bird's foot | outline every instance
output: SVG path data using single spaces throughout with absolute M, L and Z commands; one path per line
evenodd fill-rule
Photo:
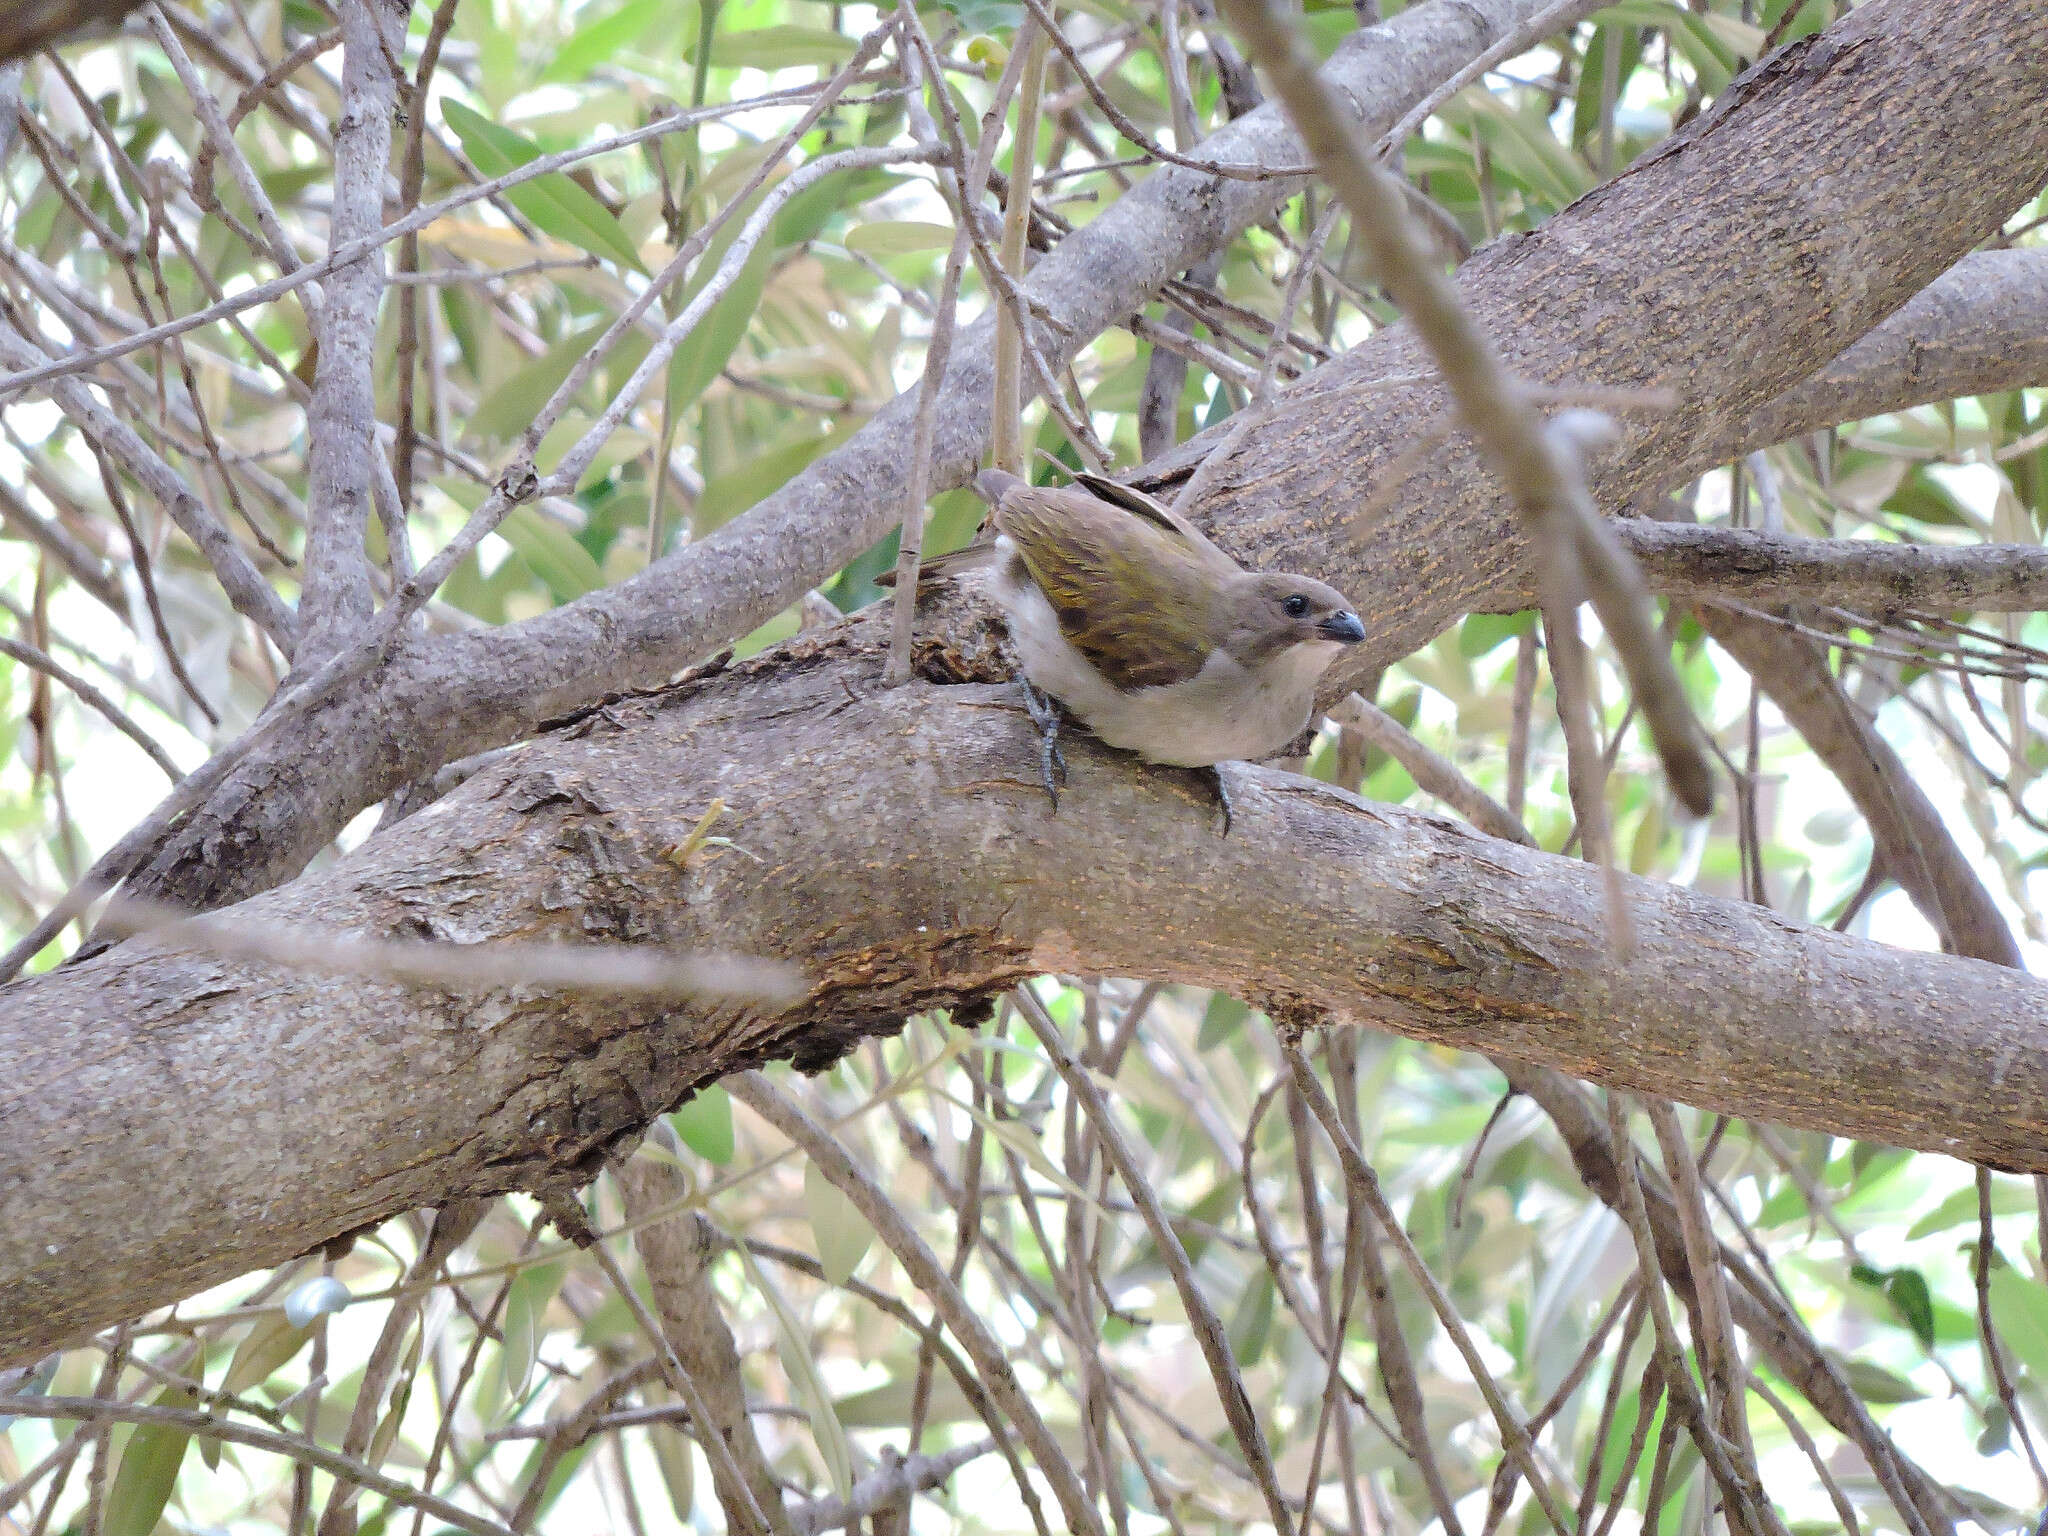
M 1058 809 L 1058 786 L 1067 780 L 1066 764 L 1058 743 L 1061 720 L 1060 707 L 1026 680 L 1020 678 L 1027 711 L 1039 731 L 1041 778 L 1054 812 Z
M 1230 834 L 1234 819 L 1234 806 L 1221 763 L 1210 765 L 1205 771 L 1215 789 L 1222 816 L 1222 836 L 1227 838 Z

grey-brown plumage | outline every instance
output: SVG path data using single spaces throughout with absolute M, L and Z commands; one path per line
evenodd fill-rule
M 1080 488 L 1035 487 L 1001 471 L 984 471 L 976 487 L 992 503 L 994 594 L 1005 610 L 1027 682 L 1061 704 L 1101 739 L 1153 762 L 1195 767 L 1275 755 L 1307 727 L 1320 677 L 1341 649 L 1364 638 L 1363 627 L 1341 593 L 1312 577 L 1246 571 L 1173 510 L 1128 488 L 1091 478 Z

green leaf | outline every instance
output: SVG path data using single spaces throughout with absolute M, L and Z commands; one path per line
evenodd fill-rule
M 1990 1310 L 2001 1339 L 2038 1382 L 2048 1382 L 2048 1290 L 2004 1262 L 1997 1262 L 1988 1278 Z
M 135 1429 L 123 1450 L 105 1503 L 102 1536 L 151 1536 L 171 1498 L 191 1436 L 189 1431 L 169 1424 L 142 1424 Z M 189 1409 L 196 1405 L 197 1396 L 188 1388 L 170 1387 L 152 1399 L 154 1406 Z
M 807 1163 L 805 1174 L 805 1204 L 820 1262 L 829 1283 L 842 1286 L 849 1280 L 875 1238 L 873 1228 L 855 1204 L 812 1163 Z
M 1575 101 L 1571 142 L 1577 147 L 1587 149 L 1595 144 L 1598 133 L 1605 66 L 1605 51 L 1610 47 L 1618 48 L 1616 78 L 1618 84 L 1625 84 L 1641 59 L 1643 34 L 1639 28 L 1605 25 L 1597 27 L 1586 50 L 1580 72 L 1581 85 Z M 1618 145 L 1621 133 L 1617 124 L 1615 137 Z
M 1902 1376 L 1872 1362 L 1856 1357 L 1845 1362 L 1843 1368 L 1845 1379 L 1858 1397 L 1871 1404 L 1893 1404 L 1924 1400 L 1928 1395 Z
M 1488 653 L 1504 642 L 1533 629 L 1535 618 L 1534 610 L 1511 614 L 1476 614 L 1468 616 L 1459 627 L 1458 646 L 1461 655 L 1468 659 L 1475 659 Z
M 219 1388 L 226 1394 L 241 1394 L 261 1385 L 298 1354 L 311 1338 L 313 1329 L 295 1327 L 279 1312 L 258 1318 L 238 1345 Z
M 784 1296 L 743 1244 L 735 1249 L 756 1290 L 768 1301 L 776 1332 L 777 1346 L 793 1394 L 809 1416 L 818 1449 L 827 1467 L 835 1493 L 844 1500 L 852 1484 L 852 1449 L 818 1369 L 814 1349 Z
M 496 531 L 522 556 L 533 571 L 558 600 L 566 601 L 606 585 L 600 566 L 569 530 L 528 504 L 514 508 Z
M 829 434 L 819 435 L 808 423 L 800 429 L 793 440 L 762 451 L 734 472 L 711 481 L 692 510 L 691 528 L 698 537 L 720 526 L 782 487 L 821 454 L 848 438 L 862 423 L 857 420 L 846 422 Z
M 694 1096 L 669 1115 L 669 1122 L 687 1147 L 714 1165 L 724 1166 L 732 1162 L 735 1148 L 733 1116 L 729 1094 L 720 1086 L 712 1084 L 698 1090 Z
M 1226 1326 L 1227 1338 L 1240 1367 L 1251 1367 L 1264 1353 L 1270 1338 L 1275 1311 L 1276 1293 L 1270 1274 L 1261 1269 L 1241 1295 Z
M 655 1456 L 672 1509 L 678 1522 L 687 1527 L 691 1525 L 695 1491 L 692 1443 L 675 1423 L 656 1421 L 645 1426 L 648 1443 Z M 673 1396 L 657 1385 L 646 1389 L 651 1402 L 671 1400 Z
M 507 190 L 505 197 L 544 233 L 602 258 L 643 273 L 647 270 L 616 219 L 595 197 L 563 173 L 556 172 Z M 542 157 L 542 150 L 528 138 L 453 101 L 443 101 L 443 118 L 462 140 L 465 151 L 487 177 L 497 177 Z
M 1221 992 L 1214 992 L 1207 1006 L 1197 1038 L 1197 1050 L 1206 1051 L 1235 1037 L 1252 1011 L 1246 1004 Z
M 792 196 L 773 220 L 772 237 L 778 247 L 800 245 L 817 237 L 833 217 L 842 211 L 866 207 L 888 189 L 911 178 L 895 172 L 872 168 L 848 174 L 843 173 L 828 176 Z
M 1934 1209 L 1914 1223 L 1907 1233 L 1908 1241 L 1961 1225 L 1977 1223 L 1978 1217 L 1977 1191 L 1973 1186 L 1956 1190 Z M 1994 1178 L 1991 1191 L 1991 1207 L 1994 1215 L 2012 1215 L 2035 1210 L 2033 1192 L 2022 1185 L 2003 1179 Z
M 1897 1309 L 1901 1317 L 1923 1346 L 1931 1350 L 1935 1343 L 1935 1321 L 1932 1295 L 1924 1276 L 1917 1268 L 1903 1267 L 1886 1271 L 1859 1264 L 1852 1267 L 1852 1278 L 1882 1291 Z
M 610 62 L 621 51 L 641 39 L 655 23 L 675 10 L 672 0 L 629 0 L 624 4 L 580 28 L 561 44 L 539 78 L 542 83 L 579 80 L 593 69 Z
M 560 1284 L 562 1271 L 559 1265 L 547 1264 L 523 1270 L 514 1279 L 508 1291 L 502 1329 L 503 1342 L 498 1383 L 500 1404 L 517 1402 L 524 1393 L 538 1359 L 540 1340 L 545 1336 L 544 1315 Z
M 1010 0 L 939 0 L 940 6 L 959 20 L 964 30 L 971 34 L 983 34 L 1014 31 L 1022 22 L 1025 7 Z
M 758 242 L 727 292 L 705 313 L 669 362 L 667 407 L 672 414 L 686 409 L 723 370 L 746 333 L 762 295 L 773 254 L 769 239 Z
M 926 251 L 950 249 L 954 232 L 950 226 L 928 222 L 902 220 L 865 223 L 847 232 L 844 241 L 846 248 L 879 258 L 883 258 Z
M 530 425 L 572 370 L 590 351 L 611 320 L 607 318 L 571 334 L 504 380 L 480 403 L 469 419 L 469 429 L 487 440 L 509 442 Z
M 710 62 L 717 67 L 749 67 L 768 71 L 809 66 L 837 67 L 853 55 L 855 40 L 831 29 L 787 24 L 735 29 L 723 32 L 712 44 Z

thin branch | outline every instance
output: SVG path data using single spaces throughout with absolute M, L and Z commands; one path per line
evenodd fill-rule
M 949 1279 L 924 1241 L 909 1224 L 899 1207 L 829 1134 L 759 1073 L 745 1072 L 727 1080 L 732 1095 L 758 1113 L 804 1152 L 813 1165 L 857 1206 L 912 1279 L 929 1296 L 946 1325 L 962 1343 L 990 1393 L 1011 1420 L 1051 1485 L 1068 1525 L 1079 1536 L 1105 1536 L 1098 1513 L 1085 1496 L 1068 1460 L 1018 1381 L 997 1339 Z M 1027 1483 L 1017 1490 L 1029 1505 L 1036 1501 Z
M 165 750 L 125 712 L 92 683 L 68 669 L 37 647 L 10 638 L 0 637 L 0 653 L 47 675 L 74 693 L 143 750 L 174 784 L 184 775 Z
M 1351 1193 L 1364 1201 L 1404 1261 L 1460 1355 L 1495 1420 L 1504 1449 L 1530 1487 L 1552 1528 L 1563 1536 L 1569 1527 L 1548 1481 L 1537 1464 L 1534 1447 L 1525 1424 L 1509 1404 L 1483 1362 L 1462 1320 L 1408 1237 L 1381 1188 L 1378 1177 L 1351 1136 L 1297 1044 L 1286 1043 L 1282 1049 L 1296 1085 L 1336 1149 Z
M 1882 615 L 1900 610 L 1996 612 L 2048 612 L 2048 549 L 2028 544 L 1937 545 L 1897 543 L 1872 539 L 1812 539 L 1731 528 L 1622 518 L 1613 525 L 1617 536 L 1638 560 L 1652 589 L 1673 597 L 1735 600 L 1760 605 L 1820 602 Z
M 344 1482 L 400 1505 L 419 1508 L 470 1536 L 515 1536 L 509 1528 L 479 1516 L 447 1500 L 387 1476 L 359 1460 L 328 1449 L 308 1437 L 245 1425 L 209 1411 L 113 1402 L 98 1398 L 0 1396 L 0 1414 L 96 1423 L 104 1421 L 165 1425 L 205 1438 L 243 1445 L 310 1465 Z
M 1215 1384 L 1223 1413 L 1280 1533 L 1291 1529 L 1287 1503 L 1279 1487 L 1271 1452 L 1234 1358 L 1221 1319 L 1199 1287 L 1184 1248 L 1160 1206 L 1152 1182 L 1142 1170 L 1092 1076 L 1075 1062 L 1054 1024 L 1027 987 L 1013 992 L 1018 1008 L 1071 1092 L 1086 1110 L 1091 1127 L 1141 1214 L 1173 1282 Z

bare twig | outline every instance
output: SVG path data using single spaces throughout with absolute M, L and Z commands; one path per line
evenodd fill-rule
M 1094 1132 L 1139 1209 L 1170 1274 L 1215 1383 L 1222 1409 L 1279 1531 L 1289 1530 L 1288 1505 L 1280 1490 L 1266 1438 L 1254 1412 L 1220 1319 L 1197 1283 L 1182 1244 L 1165 1217 L 1149 1179 L 1144 1175 L 1091 1075 L 1074 1061 L 1057 1029 L 1028 988 L 1018 988 L 1013 995 L 1022 1014 L 1073 1094 L 1086 1110 Z
M 1368 1205 L 1378 1223 L 1402 1257 L 1460 1355 L 1494 1417 L 1507 1455 L 1527 1482 L 1553 1529 L 1563 1536 L 1569 1527 L 1549 1482 L 1537 1464 L 1535 1450 L 1524 1422 L 1509 1404 L 1483 1362 L 1462 1320 L 1408 1237 L 1382 1190 L 1377 1176 L 1348 1131 L 1297 1044 L 1282 1046 L 1293 1080 L 1337 1150 L 1349 1190 Z
M 1533 847 L 1537 845 L 1518 817 L 1474 784 L 1455 764 L 1420 741 L 1395 718 L 1354 691 L 1330 710 L 1330 719 L 1359 730 L 1367 741 L 1400 762 L 1421 789 L 1446 803 L 1484 832 Z
M 612 994 L 714 998 L 769 1007 L 786 1006 L 808 990 L 799 967 L 759 956 L 664 953 L 649 945 L 496 944 L 476 945 L 360 939 L 334 932 L 258 923 L 226 914 L 194 914 L 132 901 L 116 901 L 106 919 L 110 932 L 153 935 L 171 947 L 192 947 L 234 957 L 335 974 L 383 977 L 420 984 L 468 989 L 524 985 Z
M 184 775 L 165 750 L 124 711 L 91 682 L 73 672 L 38 648 L 10 638 L 0 637 L 0 653 L 47 675 L 74 693 L 136 744 L 175 783 Z
M 390 1477 L 356 1459 L 326 1448 L 311 1438 L 243 1424 L 206 1410 L 113 1402 L 98 1398 L 0 1396 L 0 1413 L 40 1418 L 167 1425 L 206 1438 L 244 1445 L 311 1465 L 339 1480 L 398 1504 L 421 1508 L 455 1528 L 475 1536 L 514 1536 L 509 1528 L 479 1516 L 451 1502 Z
M 1105 1536 L 1098 1513 L 1085 1496 L 1072 1467 L 1018 1381 L 997 1339 L 945 1274 L 934 1255 L 894 1203 L 829 1133 L 758 1073 L 747 1072 L 727 1080 L 731 1092 L 801 1148 L 821 1173 L 852 1200 L 913 1279 L 931 1298 L 947 1327 L 961 1340 L 990 1394 L 1008 1415 L 1051 1485 L 1069 1526 L 1079 1536 Z M 1036 1501 L 1027 1484 L 1017 1490 L 1029 1504 Z
M 1014 280 L 1021 279 L 1037 155 L 1037 136 L 1052 18 L 1048 15 L 1023 23 L 1003 82 L 1016 81 L 1017 108 L 1008 196 L 1004 208 L 999 262 L 1002 271 Z M 1021 476 L 1030 473 L 1023 436 L 1022 346 L 1029 316 L 1022 308 L 1003 304 L 998 311 L 995 349 L 991 460 L 996 468 Z M 975 214 L 981 179 L 962 177 L 962 233 L 967 232 Z M 993 139 L 995 125 L 984 121 L 981 148 L 985 153 Z

